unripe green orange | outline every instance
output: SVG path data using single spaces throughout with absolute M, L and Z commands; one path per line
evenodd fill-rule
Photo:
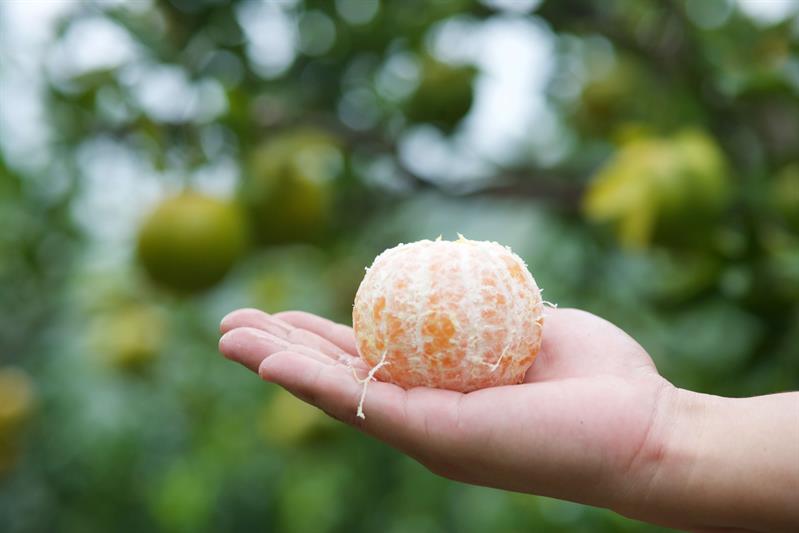
M 799 233 L 799 164 L 795 163 L 782 169 L 778 174 L 776 179 L 773 183 L 772 190 L 772 196 L 773 202 L 778 212 L 782 217 L 790 228 Z
M 33 409 L 35 397 L 33 382 L 26 372 L 20 369 L 12 367 L 0 368 L 0 438 L 4 438 L 13 433 L 30 415 Z
M 247 243 L 245 220 L 234 203 L 193 192 L 185 192 L 161 202 L 145 221 L 139 233 L 137 251 L 138 259 L 151 279 L 163 286 L 181 292 L 192 292 L 204 290 L 221 281 L 244 251 Z
M 724 211 L 730 198 L 730 181 L 725 160 L 718 146 L 711 137 L 698 131 L 686 130 L 671 137 L 637 137 L 622 145 L 610 160 L 601 168 L 587 191 L 584 201 L 584 209 L 588 218 L 594 221 L 613 225 L 620 243 L 633 247 L 644 247 L 654 242 L 669 244 L 684 244 L 702 242 Z
M 313 439 L 325 431 L 328 422 L 322 411 L 298 399 L 280 388 L 260 412 L 258 420 L 258 428 L 260 433 L 267 442 L 280 446 L 291 447 L 300 445 Z
M 130 371 L 140 370 L 156 359 L 163 347 L 166 333 L 164 318 L 159 309 L 153 306 L 141 304 L 130 304 L 122 308 L 101 315 L 92 323 L 91 336 L 92 343 L 99 356 L 109 365 L 121 370 Z
M 334 183 L 343 173 L 345 164 L 343 151 L 334 137 L 324 131 L 308 128 L 300 128 L 278 134 L 256 149 L 251 156 L 240 196 L 252 223 L 255 239 L 264 244 L 277 244 L 317 240 L 329 223 L 332 216 Z
M 422 61 L 420 83 L 405 107 L 405 113 L 409 120 L 416 122 L 426 122 L 435 124 L 447 129 L 454 127 L 470 110 L 473 100 L 473 82 L 476 75 L 476 69 L 470 66 L 455 66 L 443 63 L 427 55 Z

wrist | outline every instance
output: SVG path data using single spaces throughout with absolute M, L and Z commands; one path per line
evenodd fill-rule
M 662 524 L 683 529 L 697 530 L 715 526 L 707 509 L 712 499 L 700 485 L 706 475 L 705 468 L 723 467 L 723 460 L 715 456 L 722 464 L 712 466 L 708 460 L 711 421 L 716 417 L 723 398 L 672 387 L 664 399 L 660 419 L 652 422 L 658 426 L 653 430 L 648 456 L 650 460 L 642 465 L 640 482 L 643 489 L 640 510 L 647 516 Z
M 680 502 L 701 454 L 705 420 L 714 403 L 714 397 L 677 388 L 664 380 L 652 416 L 649 429 L 636 454 L 619 481 L 620 487 L 617 493 L 623 495 L 613 510 L 628 517 L 669 527 L 686 529 L 697 526 Z
M 663 393 L 647 439 L 640 453 L 632 476 L 635 493 L 628 497 L 627 506 L 617 510 L 631 517 L 681 529 L 700 530 L 727 528 L 756 531 L 789 531 L 799 523 L 799 516 L 792 501 L 799 486 L 799 468 L 795 460 L 799 437 L 799 398 L 795 395 L 778 395 L 739 399 L 708 395 L 671 387 Z

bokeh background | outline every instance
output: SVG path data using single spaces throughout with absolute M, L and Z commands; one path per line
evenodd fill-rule
M 349 323 L 352 300 L 365 266 L 386 246 L 436 236 L 494 240 L 510 245 L 525 259 L 551 302 L 585 308 L 615 321 L 648 348 L 663 374 L 679 386 L 723 395 L 754 395 L 799 388 L 799 3 L 791 0 L 445 0 L 117 1 L 5 0 L 0 8 L 0 532 L 166 531 L 391 532 L 651 531 L 648 526 L 584 506 L 447 482 L 381 444 L 336 423 L 217 355 L 217 321 L 233 308 L 304 309 Z

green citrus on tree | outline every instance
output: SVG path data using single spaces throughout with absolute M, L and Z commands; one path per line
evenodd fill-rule
M 193 292 L 206 289 L 221 281 L 245 250 L 247 233 L 244 218 L 235 204 L 194 192 L 185 192 L 163 201 L 148 217 L 141 228 L 138 238 L 137 254 L 140 262 L 152 280 L 161 285 L 180 292 Z
M 620 243 L 634 247 L 644 247 L 653 242 L 675 244 L 685 244 L 698 242 L 705 238 L 724 210 L 730 197 L 730 186 L 725 160 L 714 140 L 705 134 L 694 130 L 687 130 L 670 137 L 637 137 L 622 145 L 613 157 L 601 168 L 588 190 L 584 202 L 584 209 L 589 219 L 613 225 Z
M 260 412 L 258 420 L 258 428 L 261 435 L 268 442 L 280 446 L 290 447 L 299 445 L 321 436 L 331 427 L 327 419 L 321 411 L 299 400 L 283 389 L 279 389 Z
M 436 124 L 447 130 L 451 129 L 468 113 L 473 101 L 473 83 L 477 70 L 471 66 L 454 66 L 439 61 L 426 55 L 422 61 L 419 85 L 411 96 L 405 108 L 405 114 L 410 121 Z
M 772 193 L 773 202 L 778 211 L 789 227 L 798 232 L 799 232 L 799 163 L 795 163 L 785 167 L 779 172 L 772 186 Z
M 242 187 L 241 197 L 251 219 L 255 236 L 262 244 L 278 244 L 294 242 L 314 241 L 324 232 L 332 215 L 334 183 L 343 173 L 345 165 L 343 152 L 335 138 L 324 131 L 308 128 L 299 128 L 276 135 L 254 150 L 248 165 L 247 175 Z
M 92 325 L 92 340 L 95 348 L 104 361 L 114 367 L 124 370 L 137 370 L 143 368 L 157 357 L 163 347 L 166 330 L 163 315 L 156 306 L 142 304 L 129 304 L 124 307 L 99 315 Z
M 616 136 L 618 128 L 633 123 L 639 123 L 666 130 L 679 127 L 683 124 L 701 120 L 702 110 L 691 91 L 673 80 L 661 78 L 645 64 L 627 55 L 621 54 L 611 67 L 590 77 L 583 86 L 578 104 L 573 112 L 575 124 L 580 131 L 596 137 Z
M 20 369 L 12 367 L 0 368 L 0 440 L 7 440 L 29 417 L 33 409 L 35 397 L 33 384 L 27 373 Z

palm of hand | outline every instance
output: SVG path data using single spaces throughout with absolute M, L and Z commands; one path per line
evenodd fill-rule
M 357 357 L 352 329 L 306 313 L 288 312 L 271 316 L 256 310 L 242 310 L 229 314 L 222 322 L 221 352 L 338 419 L 359 428 L 410 455 L 436 473 L 460 481 L 608 506 L 619 504 L 620 494 L 645 489 L 624 481 L 641 460 L 657 452 L 649 443 L 664 393 L 671 387 L 659 376 L 649 356 L 633 339 L 611 324 L 591 314 L 575 310 L 552 310 L 545 321 L 542 350 L 522 384 L 491 388 L 464 394 L 439 389 L 419 388 L 406 390 L 389 383 L 371 382 L 365 404 L 366 420 L 355 417 L 362 387 L 352 376 L 354 367 L 362 377 L 367 369 Z

